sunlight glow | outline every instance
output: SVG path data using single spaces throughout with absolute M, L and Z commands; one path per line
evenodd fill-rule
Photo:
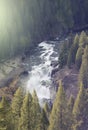
M 6 30 L 10 27 L 11 27 L 11 24 L 10 24 L 12 20 L 11 11 L 12 13 L 10 6 L 9 4 L 8 6 L 9 3 L 5 1 L 5 2 L 2 0 L 0 0 L 0 33 L 1 31 L 4 32 Z

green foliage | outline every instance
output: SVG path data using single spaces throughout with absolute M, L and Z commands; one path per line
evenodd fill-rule
M 81 47 L 79 47 L 77 52 L 76 55 L 76 62 L 75 60 L 77 68 L 77 69 L 81 69 L 80 68 L 82 61 L 82 56 L 84 52 L 84 49 Z
M 83 31 L 82 30 L 79 40 L 79 45 L 80 47 L 84 47 L 88 44 L 87 37 L 86 33 Z
M 75 100 L 74 99 L 74 98 L 71 94 L 71 96 L 68 103 L 68 108 L 71 113 L 72 113 L 74 105 Z
M 81 81 L 86 89 L 88 86 L 88 45 L 87 45 L 84 51 L 84 54 L 82 58 L 82 62 L 79 74 L 79 84 Z
M 67 64 L 70 69 L 71 65 L 71 64 L 75 64 L 76 53 L 77 53 L 79 42 L 79 38 L 78 34 L 77 34 L 74 39 L 74 41 L 70 49 L 68 56 Z
M 66 44 L 64 44 L 60 54 L 59 57 L 59 67 L 62 68 L 65 64 L 66 66 L 67 60 L 67 48 Z
M 86 90 L 85 89 L 81 83 L 80 88 L 80 89 L 75 102 L 73 110 L 74 122 L 73 126 L 73 130 L 84 130 L 88 128 L 88 99 L 87 101 L 88 97 L 88 94 Z
M 51 110 L 49 107 L 49 104 L 47 103 L 45 103 L 44 108 L 44 110 L 47 116 L 47 118 L 49 118 Z
M 50 125 L 48 129 L 49 130 L 66 130 L 67 128 L 66 119 L 67 121 L 67 116 L 66 111 L 67 113 L 66 108 L 67 108 L 66 99 L 65 92 L 61 83 L 60 83 L 58 92 L 57 93 L 56 98 L 53 105 L 52 111 L 50 117 Z
M 39 101 L 35 90 L 33 93 L 33 97 L 32 95 L 33 99 L 33 100 L 32 104 L 33 102 L 32 110 L 32 129 L 35 130 L 41 129 L 41 122 L 40 124 L 41 118 L 41 109 L 39 103 Z
M 42 109 L 41 114 L 39 125 L 38 130 L 47 130 L 49 123 L 49 121 L 45 112 L 44 109 Z
M 10 110 L 11 112 L 10 106 L 8 102 L 5 97 L 2 97 L 2 99 L 0 103 L 0 130 L 11 130 L 12 128 L 11 120 L 11 116 L 10 113 L 11 115 Z
M 24 100 L 23 99 L 23 104 L 21 110 L 21 116 L 19 122 L 19 130 L 32 130 L 31 125 L 31 120 L 30 119 L 32 118 L 31 113 L 32 109 L 31 111 L 32 103 L 32 98 L 31 94 L 27 93 L 29 94 L 26 94 Z
M 59 67 L 62 68 L 63 68 L 63 66 L 67 64 L 68 54 L 69 50 L 71 46 L 72 42 L 71 38 L 70 38 L 66 40 L 63 45 L 61 49 L 61 51 L 59 55 Z
M 87 8 L 88 4 L 87 0 L 80 2 L 80 0 L 73 0 L 75 1 L 71 0 L 72 14 L 73 12 L 74 24 L 76 28 L 77 26 L 77 28 L 86 24 L 88 19 L 88 18 L 85 18 L 88 16 L 86 10 L 87 12 Z
M 21 114 L 21 108 L 23 100 L 23 92 L 22 88 L 18 88 L 18 89 L 14 95 L 14 97 L 12 101 L 11 108 L 13 120 L 14 128 L 15 126 L 14 130 L 17 130 L 18 125 L 20 116 Z
M 69 0 L 47 0 L 49 1 L 41 0 L 18 0 L 20 1 L 14 0 L 0 0 L 0 61 L 3 59 L 7 59 L 12 57 L 20 53 L 23 53 L 25 49 L 29 47 L 31 42 L 33 46 L 34 42 L 35 44 L 35 41 L 39 41 L 44 39 L 47 37 L 58 35 L 58 32 L 62 33 L 63 32 L 67 32 L 75 27 L 79 27 L 84 26 L 87 24 L 88 24 L 88 4 L 87 0 L 80 2 L 80 0 L 73 0 L 75 1 Z M 83 44 L 82 41 L 81 44 Z
M 19 88 L 16 92 L 14 96 L 13 100 L 11 104 L 9 104 L 9 101 L 8 101 L 3 97 L 0 103 L 0 130 L 47 130 L 47 128 L 49 124 L 49 123 L 46 113 L 44 109 L 40 107 L 37 95 L 35 91 L 33 93 L 33 98 L 32 95 L 30 93 L 26 93 L 24 97 L 23 94 L 23 89 Z
M 57 19 L 60 27 L 63 27 L 63 29 L 71 28 L 74 24 L 73 15 L 72 16 L 71 2 L 70 0 L 64 0 L 66 1 L 62 0 L 57 0 L 57 7 L 58 5 L 57 14 Z M 67 12 L 68 12 L 68 13 L 67 14 Z M 69 21 L 70 21 L 70 22 L 69 23 Z
M 73 118 L 73 114 L 72 113 L 75 101 L 73 96 L 71 94 L 71 96 L 67 105 L 67 111 L 68 115 L 67 113 L 68 119 L 68 123 L 67 121 L 68 129 L 68 130 L 72 130 L 73 120 L 74 122 Z

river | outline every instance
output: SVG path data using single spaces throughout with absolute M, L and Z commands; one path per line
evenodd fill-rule
M 52 85 L 51 77 L 51 73 L 53 69 L 53 65 L 52 67 L 51 64 L 54 60 L 54 62 L 58 61 L 58 53 L 59 45 L 59 41 L 52 41 L 48 42 L 43 42 L 39 44 L 38 44 L 37 48 L 36 46 L 32 53 L 27 59 L 24 65 L 28 68 L 28 72 L 29 74 L 27 78 L 26 85 L 25 83 L 26 89 L 26 90 L 31 92 L 31 93 L 35 90 L 36 90 L 39 100 L 47 99 L 51 99 L 50 89 Z

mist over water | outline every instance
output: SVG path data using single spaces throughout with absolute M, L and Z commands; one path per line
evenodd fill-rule
M 45 42 L 43 42 L 38 45 L 38 46 L 35 50 L 34 54 L 30 56 L 28 65 L 30 65 L 29 75 L 27 83 L 27 91 L 30 91 L 32 94 L 33 90 L 36 90 L 37 94 L 40 100 L 41 99 L 50 99 L 50 95 L 51 79 L 51 74 L 53 67 L 51 65 L 51 61 L 53 61 L 57 60 L 58 56 L 58 54 L 55 50 L 55 46 L 54 42 L 49 43 Z

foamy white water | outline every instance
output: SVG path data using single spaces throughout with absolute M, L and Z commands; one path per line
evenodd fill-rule
M 44 42 L 43 42 L 39 44 L 38 48 L 40 48 L 40 51 L 38 55 L 34 55 L 36 56 L 31 58 L 33 63 L 32 66 L 32 68 L 30 72 L 29 70 L 29 75 L 27 85 L 27 91 L 33 92 L 33 90 L 36 90 L 37 94 L 39 98 L 40 99 L 44 99 L 42 98 L 49 99 L 50 99 L 50 91 L 49 89 L 51 85 L 51 72 L 53 68 L 52 68 L 50 64 L 51 64 L 51 60 L 55 60 L 59 57 L 53 57 L 53 55 L 55 52 L 57 56 L 57 52 L 54 51 L 54 47 L 56 46 L 52 43 L 51 44 Z M 39 64 L 35 65 L 37 64 L 34 62 L 39 62 Z M 29 63 L 30 65 L 30 62 Z

